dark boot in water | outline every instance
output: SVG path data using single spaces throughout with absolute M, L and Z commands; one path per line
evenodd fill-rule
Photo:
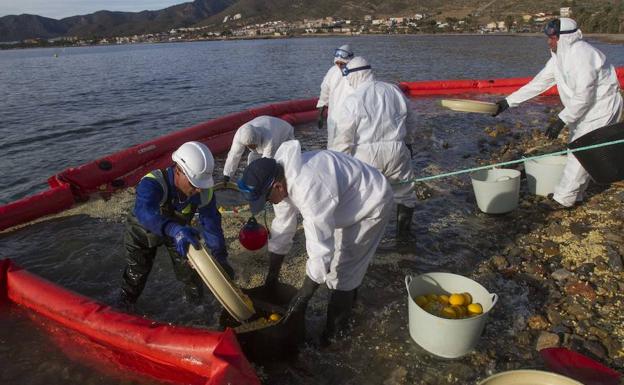
M 397 207 L 397 211 L 396 238 L 399 240 L 408 240 L 410 237 L 410 231 L 411 225 L 414 209 L 398 203 Z
M 349 291 L 335 290 L 330 290 L 330 297 L 328 305 L 326 328 L 321 337 L 321 346 L 327 346 L 330 344 L 330 340 L 342 335 L 348 330 L 349 326 L 351 311 L 355 303 L 357 292 L 357 288 Z

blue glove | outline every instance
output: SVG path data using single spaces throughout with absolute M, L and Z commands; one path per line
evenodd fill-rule
M 199 248 L 199 232 L 193 228 L 189 226 L 183 226 L 176 223 L 168 223 L 165 227 L 165 233 L 171 237 L 172 237 L 175 243 L 177 253 L 181 255 L 182 257 L 186 257 L 189 245 L 193 245 L 195 248 Z

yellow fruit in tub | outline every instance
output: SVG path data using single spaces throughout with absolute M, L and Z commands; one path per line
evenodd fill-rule
M 430 294 L 426 295 L 426 296 L 428 300 L 428 301 L 432 302 L 434 301 L 438 301 L 438 296 L 435 294 Z
M 464 305 L 466 305 L 466 306 L 472 303 L 473 300 L 471 294 L 467 292 L 462 293 L 463 297 L 464 295 L 465 300 Z
M 269 320 L 273 322 L 277 322 L 278 321 L 282 318 L 281 315 L 280 315 L 276 313 L 272 313 L 269 317 Z
M 445 307 L 441 310 L 440 314 L 442 317 L 454 319 L 458 316 L 456 311 L 453 307 L 449 306 L 446 307 Z
M 417 296 L 415 299 L 416 304 L 422 308 L 429 302 L 427 298 L 424 296 Z
M 438 296 L 438 300 L 441 304 L 446 305 L 450 304 L 449 303 L 449 296 L 444 294 Z
M 467 309 L 470 316 L 478 315 L 483 313 L 483 309 L 481 305 L 478 303 L 474 303 L 469 305 L 468 305 Z
M 454 293 L 449 297 L 449 301 L 450 305 L 455 306 L 460 306 L 464 305 L 465 299 L 465 297 L 461 294 Z
M 466 307 L 462 306 L 452 306 L 452 307 L 455 311 L 457 315 L 457 318 L 463 318 L 467 315 L 468 311 L 467 311 Z

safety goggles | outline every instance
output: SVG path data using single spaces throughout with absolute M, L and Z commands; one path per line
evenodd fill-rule
M 253 186 L 249 186 L 241 179 L 238 180 L 237 185 L 244 199 L 248 201 L 255 201 L 261 198 L 267 200 L 272 190 L 273 183 L 276 178 L 270 178 L 265 185 L 258 187 Z M 266 189 L 266 193 L 262 194 Z
M 578 28 L 572 29 L 574 30 L 565 31 L 561 31 L 560 28 L 561 23 L 559 19 L 554 19 L 550 21 L 549 21 L 544 28 L 544 33 L 549 37 L 558 37 L 563 34 L 570 34 L 575 32 L 579 29 Z
M 363 66 L 349 69 L 346 66 L 341 69 L 343 77 L 344 76 L 346 76 L 350 74 L 351 73 L 369 69 L 371 69 L 371 66 L 369 65 L 365 65 L 367 66 Z
M 348 59 L 353 57 L 353 53 L 339 48 L 335 50 L 334 55 L 335 58 Z

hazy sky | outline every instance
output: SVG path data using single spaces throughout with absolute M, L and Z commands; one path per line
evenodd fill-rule
M 8 15 L 32 14 L 57 19 L 61 19 L 65 17 L 92 13 L 99 10 L 120 11 L 135 12 L 145 10 L 158 10 L 173 5 L 193 1 L 191 0 L 84 0 L 0 0 L 0 17 Z

